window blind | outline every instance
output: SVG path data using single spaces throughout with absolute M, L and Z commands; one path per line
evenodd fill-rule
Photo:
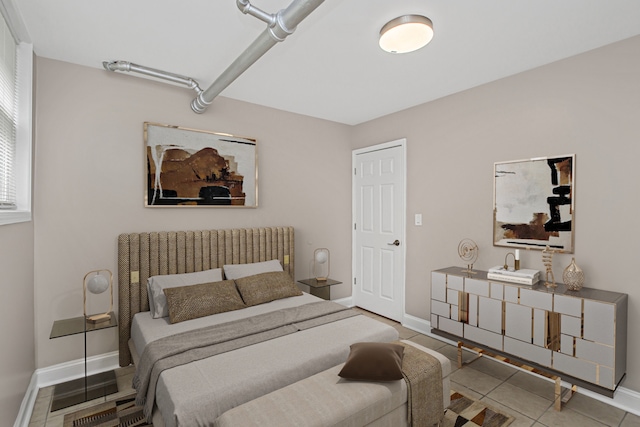
M 17 77 L 16 54 L 16 43 L 2 15 L 0 15 L 0 140 L 0 209 L 16 209 L 16 192 L 15 161 L 16 141 L 17 113 L 16 85 Z

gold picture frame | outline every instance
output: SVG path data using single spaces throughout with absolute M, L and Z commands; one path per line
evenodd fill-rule
M 144 122 L 144 135 L 146 170 L 146 185 L 144 198 L 146 207 L 232 207 L 254 208 L 258 206 L 258 178 L 257 143 L 256 139 L 209 131 L 199 130 L 156 123 Z
M 494 246 L 503 246 L 519 248 L 543 250 L 548 247 L 556 252 L 573 253 L 574 249 L 575 185 L 575 154 L 561 156 L 533 158 L 531 159 L 494 163 Z

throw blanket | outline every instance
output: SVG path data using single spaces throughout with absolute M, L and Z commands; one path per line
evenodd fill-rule
M 414 347 L 401 342 L 397 342 L 405 347 L 402 365 L 403 376 L 407 384 L 408 425 L 414 427 L 428 427 L 440 424 L 444 416 L 442 381 L 442 367 L 437 358 Z
M 144 407 L 144 414 L 150 422 L 155 398 L 156 386 L 160 375 L 164 370 L 261 342 L 324 324 L 358 315 L 357 312 L 331 301 L 320 301 L 296 307 L 284 309 L 234 321 L 182 333 L 156 340 L 146 346 L 141 356 L 133 381 L 133 387 L 137 390 L 136 404 Z

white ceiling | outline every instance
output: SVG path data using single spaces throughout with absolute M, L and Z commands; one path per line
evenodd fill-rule
M 627 38 L 640 34 L 640 0 L 327 0 L 301 24 L 293 35 L 273 48 L 246 72 L 222 92 L 222 96 L 352 125 L 360 123 Z M 122 60 L 191 77 L 205 90 L 264 29 L 266 24 L 239 11 L 234 0 L 13 0 L 22 15 L 37 55 L 101 69 L 103 60 Z M 423 49 L 404 55 L 394 55 L 382 51 L 377 44 L 378 31 L 387 21 L 404 14 L 422 14 L 434 21 L 434 40 Z M 270 14 L 290 5 L 291 0 L 252 0 L 252 4 Z M 204 114 L 215 114 L 215 101 Z M 120 74 L 119 78 L 141 78 L 131 74 Z

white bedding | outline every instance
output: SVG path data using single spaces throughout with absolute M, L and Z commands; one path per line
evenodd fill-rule
M 349 353 L 350 344 L 361 341 L 372 341 L 387 342 L 397 340 L 398 334 L 395 328 L 365 316 L 360 315 L 331 323 L 239 349 L 164 371 L 161 375 L 157 387 L 156 404 L 167 427 L 180 425 L 185 426 L 211 425 L 216 418 L 229 409 L 337 365 L 345 361 Z M 145 344 L 159 338 L 193 328 L 222 323 L 271 311 L 305 304 L 320 300 L 308 294 L 283 299 L 245 309 L 215 315 L 171 325 L 167 318 L 153 320 L 148 313 L 136 314 L 132 327 L 132 335 L 137 351 L 141 354 Z

